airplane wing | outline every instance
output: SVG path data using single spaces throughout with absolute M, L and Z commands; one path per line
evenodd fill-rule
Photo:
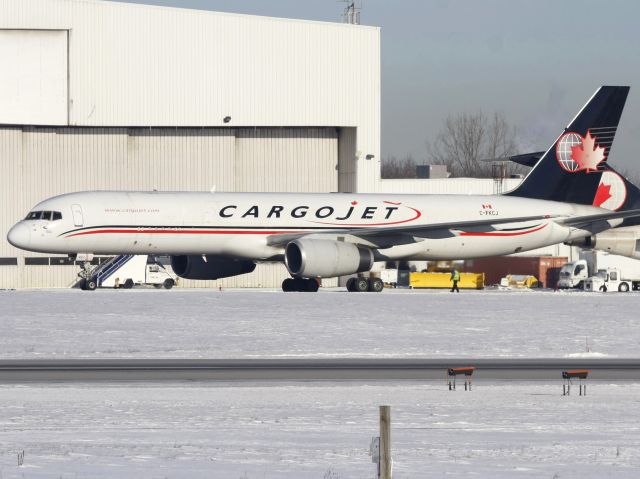
M 616 211 L 611 211 L 604 213 L 582 216 L 567 217 L 556 222 L 568 226 L 579 227 L 588 225 L 592 223 L 614 219 L 621 219 L 635 217 L 640 217 L 640 209 L 632 209 L 634 210 Z
M 436 223 L 425 225 L 395 226 L 383 227 L 369 227 L 347 228 L 319 231 L 312 231 L 296 233 L 272 235 L 268 237 L 268 244 L 274 246 L 283 245 L 295 239 L 313 234 L 314 235 L 351 235 L 359 237 L 371 237 L 396 235 L 400 234 L 414 236 L 436 231 L 464 229 L 466 228 L 490 226 L 502 224 L 526 222 L 544 220 L 552 218 L 550 215 L 537 215 L 539 216 L 515 217 L 498 219 L 496 218 L 466 221 Z
M 551 219 L 556 222 L 563 225 L 580 228 L 596 223 L 613 219 L 632 217 L 640 217 L 640 209 L 622 211 L 611 211 L 604 213 L 589 215 L 566 217 L 562 217 L 546 215 L 515 217 L 498 219 L 494 218 L 468 221 L 447 222 L 424 225 L 346 228 L 330 230 L 280 234 L 269 236 L 267 240 L 269 245 L 276 246 L 284 245 L 295 239 L 310 235 L 350 235 L 363 238 L 387 237 L 397 235 L 414 236 L 419 237 L 423 234 L 439 231 L 459 230 L 477 227 L 490 227 L 503 224 L 522 223 Z

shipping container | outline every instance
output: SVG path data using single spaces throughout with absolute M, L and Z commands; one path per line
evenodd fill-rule
M 500 256 L 496 257 L 482 258 L 465 261 L 463 270 L 467 272 L 480 273 L 484 273 L 486 285 L 500 284 L 500 279 L 508 275 L 531 275 L 537 278 L 541 287 L 550 288 L 555 288 L 559 278 L 559 273 L 562 266 L 568 261 L 567 257 L 539 256 L 532 257 L 520 256 Z

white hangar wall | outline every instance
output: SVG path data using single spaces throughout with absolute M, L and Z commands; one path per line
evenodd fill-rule
M 91 0 L 0 0 L 0 64 L 4 65 L 0 81 L 0 165 L 6 174 L 0 175 L 3 206 L 0 216 L 0 287 L 68 286 L 78 269 L 67 265 L 51 266 L 63 260 L 16 250 L 5 241 L 7 230 L 42 198 L 69 191 L 92 189 L 163 189 L 237 191 L 374 191 L 379 177 L 380 139 L 380 28 L 252 16 Z M 259 266 L 255 273 L 217 283 L 227 286 L 278 286 L 286 271 L 280 266 Z

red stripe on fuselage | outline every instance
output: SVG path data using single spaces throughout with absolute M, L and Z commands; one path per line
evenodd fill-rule
M 493 232 L 475 232 L 461 231 L 459 235 L 462 236 L 481 236 L 488 237 L 486 236 L 499 237 L 514 236 L 523 235 L 535 232 L 545 228 L 549 224 L 545 224 L 541 226 L 531 230 L 516 232 L 501 232 L 497 231 Z
M 271 235 L 284 234 L 315 233 L 317 231 L 293 230 L 201 230 L 177 229 L 98 229 L 100 230 L 84 231 L 67 235 L 67 238 L 78 236 L 101 234 L 190 234 L 213 235 Z M 488 232 L 480 232 L 460 231 L 459 236 L 471 236 L 488 237 L 515 236 L 527 234 L 535 232 L 545 228 L 549 224 L 545 224 L 533 229 L 525 231 L 511 232 L 502 232 L 498 231 Z M 366 230 L 366 228 L 361 229 Z
M 86 231 L 68 235 L 67 237 L 71 237 L 84 235 L 103 234 L 209 234 L 222 235 L 226 234 L 241 235 L 268 235 L 272 234 L 301 233 L 305 231 L 291 231 L 293 230 L 281 231 L 253 230 L 196 230 L 150 229 L 138 229 L 134 230 L 116 229 L 101 229 L 103 230 Z

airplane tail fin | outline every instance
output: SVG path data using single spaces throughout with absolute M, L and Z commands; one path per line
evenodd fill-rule
M 592 205 L 594 201 L 622 113 L 629 90 L 628 86 L 601 86 L 540 159 L 518 187 L 504 195 Z
M 606 164 L 593 200 L 592 205 L 615 211 L 623 211 L 640 209 L 640 189 L 612 167 Z M 631 226 L 640 225 L 640 218 L 635 217 L 631 218 L 626 218 L 621 226 Z

